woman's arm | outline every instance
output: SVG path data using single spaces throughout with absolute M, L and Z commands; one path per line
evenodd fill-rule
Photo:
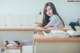
M 45 27 L 63 27 L 63 23 L 62 22 L 57 15 L 53 15 L 55 16 L 50 17 L 50 21 L 49 22 Z

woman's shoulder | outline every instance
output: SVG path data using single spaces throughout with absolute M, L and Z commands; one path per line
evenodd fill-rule
M 60 17 L 57 15 L 52 15 L 50 19 L 58 19 Z
M 59 16 L 54 14 L 54 15 L 51 16 L 53 17 L 59 17 Z

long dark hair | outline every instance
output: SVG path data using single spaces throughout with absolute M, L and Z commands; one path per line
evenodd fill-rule
M 49 18 L 50 18 L 46 13 L 47 9 L 46 11 L 47 6 L 50 6 L 52 8 L 53 14 L 58 15 L 63 24 L 64 27 L 65 25 L 62 19 L 57 12 L 55 7 L 53 3 L 51 2 L 47 2 L 45 5 L 43 12 L 43 16 L 42 25 L 41 24 L 42 27 L 46 26 L 49 22 Z

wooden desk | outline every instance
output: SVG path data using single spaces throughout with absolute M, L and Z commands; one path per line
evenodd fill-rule
M 33 36 L 35 28 L 0 28 L 0 40 L 26 40 L 29 41 L 27 40 L 31 41 L 33 38 Z
M 34 31 L 36 29 L 34 28 L 0 28 L 0 31 Z
M 63 38 L 44 38 L 44 35 L 42 34 L 38 34 L 42 36 L 39 38 L 34 38 L 34 44 L 35 42 L 34 51 L 36 53 L 80 53 L 80 38 L 65 38 L 67 37 Z M 42 37 L 42 38 L 41 39 L 41 37 Z
M 5 50 L 6 48 L 6 53 L 22 53 L 22 47 L 16 46 L 4 46 L 6 47 Z
M 80 38 L 35 38 L 34 41 L 37 42 L 80 42 Z
M 20 49 L 21 51 L 22 47 L 20 46 L 6 46 L 4 47 L 8 50 L 13 50 Z
M 77 38 L 75 37 L 70 38 L 70 37 L 65 38 L 67 37 L 63 38 L 34 38 L 34 41 L 39 42 L 80 42 L 80 38 L 78 36 Z M 51 27 L 45 27 L 47 28 L 42 27 L 40 28 L 37 29 L 37 30 L 39 34 L 35 35 L 38 36 L 36 35 L 40 36 L 39 35 L 42 37 L 43 36 L 44 37 L 44 34 L 41 32 L 44 31 L 57 30 L 61 30 L 65 31 L 69 30 L 65 28 L 61 28 Z M 41 30 L 43 31 L 38 31 Z

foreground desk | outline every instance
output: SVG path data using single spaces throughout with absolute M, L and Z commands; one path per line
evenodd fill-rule
M 4 52 L 9 53 L 21 53 L 22 51 L 22 47 L 16 46 L 10 46 L 12 47 L 5 46 L 6 48 L 5 47 L 6 51 Z
M 28 40 L 26 41 L 31 40 L 33 39 L 34 29 L 36 28 L 0 28 L 0 40 Z
M 43 34 L 41 37 L 40 35 L 40 39 L 38 35 L 38 38 L 34 38 L 34 44 L 35 44 L 34 48 L 34 52 L 37 53 L 80 53 L 80 38 L 65 38 L 67 37 L 63 38 L 43 38 Z

